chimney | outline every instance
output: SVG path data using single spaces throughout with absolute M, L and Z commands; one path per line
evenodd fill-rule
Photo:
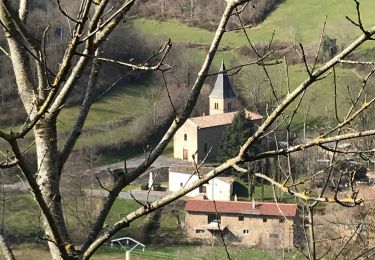
M 255 209 L 256 209 L 255 202 L 254 198 L 253 197 L 252 204 L 252 208 Z
M 235 194 L 234 197 L 234 201 L 237 201 L 237 194 Z

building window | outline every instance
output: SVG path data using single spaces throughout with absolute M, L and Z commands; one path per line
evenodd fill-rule
M 267 221 L 267 219 L 263 218 L 263 222 L 266 223 Z
M 219 108 L 218 103 L 214 103 L 214 109 L 218 109 Z
M 284 223 L 285 221 L 284 217 L 283 219 L 282 217 L 280 220 L 279 218 L 279 223 Z
M 243 231 L 243 235 L 249 235 L 250 233 L 249 229 L 244 229 Z
M 206 194 L 206 186 L 200 186 L 199 189 L 199 193 L 203 193 Z
M 187 141 L 187 134 L 184 134 L 184 141 Z
M 205 231 L 200 229 L 196 229 L 196 233 L 198 234 L 206 232 Z
M 227 103 L 228 109 L 229 110 L 231 110 L 231 102 L 229 102 Z
M 204 153 L 207 153 L 208 151 L 208 144 L 206 143 L 204 143 Z
M 239 216 L 238 219 L 240 221 L 244 221 L 244 216 Z
M 216 222 L 217 223 L 221 223 L 221 216 L 218 214 L 208 214 L 208 223 Z
M 279 235 L 277 234 L 270 234 L 270 238 L 274 238 L 275 239 L 279 238 Z
M 180 187 L 183 187 L 184 186 L 182 182 L 180 183 Z

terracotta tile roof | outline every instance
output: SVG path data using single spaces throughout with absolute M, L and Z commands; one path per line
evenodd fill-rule
M 219 114 L 197 117 L 187 119 L 200 128 L 206 128 L 218 126 L 226 125 L 230 124 L 233 120 L 234 117 L 238 111 L 234 111 L 236 112 L 231 112 L 220 114 Z M 258 120 L 263 118 L 262 116 L 254 112 L 251 112 L 246 110 L 246 116 L 252 120 Z
M 297 210 L 297 204 L 291 204 L 259 202 L 255 202 L 255 209 L 253 209 L 252 202 L 234 201 L 215 201 L 215 204 L 212 200 L 188 200 L 185 207 L 186 211 L 196 212 L 213 213 L 220 213 L 251 215 L 281 216 L 290 217 L 296 216 Z M 216 211 L 215 209 L 215 205 L 216 203 Z M 282 212 L 281 214 L 280 209 Z
M 237 112 L 230 112 L 228 113 L 220 114 L 204 116 L 192 118 L 187 119 L 200 128 L 205 128 L 219 126 L 226 125 L 230 124 L 233 120 L 234 117 Z
M 263 119 L 263 116 L 260 115 L 254 112 L 253 112 L 246 110 L 245 113 L 246 111 L 246 116 L 252 120 L 258 120 Z

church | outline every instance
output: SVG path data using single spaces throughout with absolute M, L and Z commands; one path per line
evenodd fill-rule
M 181 128 L 176 133 L 174 137 L 174 158 L 193 162 L 194 160 L 198 163 L 202 162 L 205 158 L 207 162 L 215 162 L 220 148 L 225 127 L 233 121 L 234 117 L 238 111 L 238 104 L 237 97 L 232 87 L 223 61 L 222 62 L 214 87 L 209 96 L 209 115 L 205 115 L 198 117 L 189 118 Z M 259 124 L 263 117 L 256 113 L 245 110 L 247 117 L 254 121 L 255 124 Z

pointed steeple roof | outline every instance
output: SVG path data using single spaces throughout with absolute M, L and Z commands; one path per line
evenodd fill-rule
M 218 76 L 217 77 L 214 87 L 210 95 L 208 96 L 211 98 L 232 98 L 236 97 L 236 95 L 232 88 L 229 78 L 227 74 L 225 66 L 224 61 L 222 61 Z

